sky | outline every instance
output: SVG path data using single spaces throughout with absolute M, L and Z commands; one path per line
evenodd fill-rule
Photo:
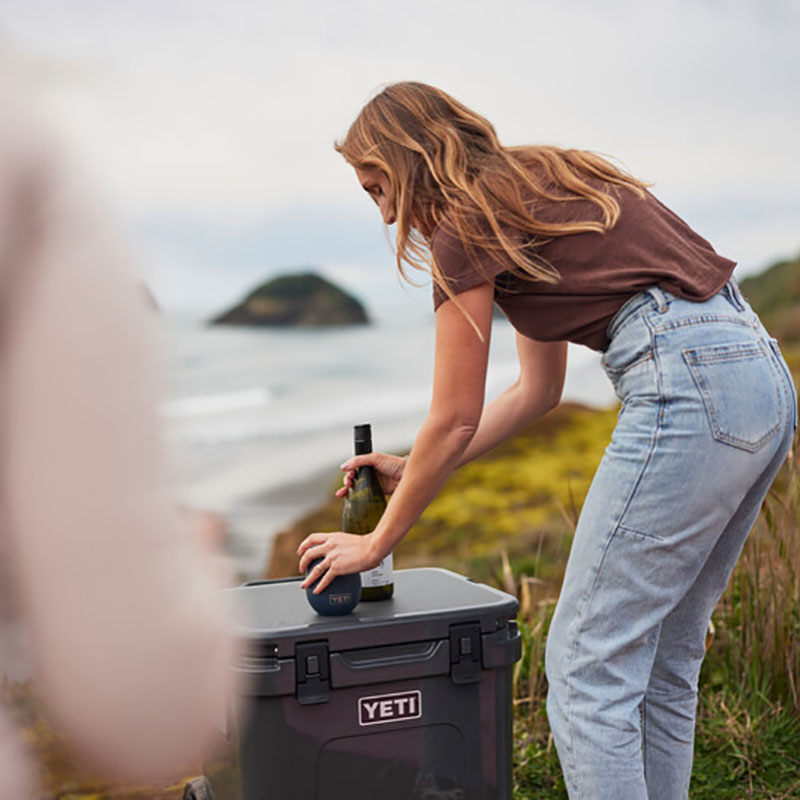
M 6 0 L 0 12 L 0 61 L 24 76 L 93 171 L 130 230 L 148 281 L 164 309 L 199 315 L 214 313 L 272 274 L 313 267 L 353 290 L 372 306 L 429 308 L 429 289 L 406 291 L 397 284 L 391 247 L 376 210 L 332 145 L 379 86 L 395 80 L 418 80 L 437 85 L 492 120 L 504 144 L 542 143 L 590 149 L 615 156 L 638 176 L 654 183 L 653 191 L 721 252 L 739 262 L 740 277 L 800 251 L 800 0 L 495 0 L 491 3 L 468 0 L 295 0 L 285 3 L 245 0 L 119 0 Z

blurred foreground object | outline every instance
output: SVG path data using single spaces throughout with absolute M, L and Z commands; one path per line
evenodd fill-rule
M 142 286 L 119 235 L 88 187 L 88 179 L 64 154 L 20 93 L 0 77 L 0 513 L 0 618 L 3 629 L 24 630 L 34 682 L 58 726 L 91 765 L 126 777 L 143 779 L 163 775 L 197 755 L 224 703 L 229 680 L 230 642 L 219 590 L 226 580 L 206 536 L 192 535 L 169 496 L 157 421 L 157 380 L 152 358 L 154 315 L 143 299 Z M 0 798 L 37 797 L 6 718 L 0 719 Z M 19 658 L 4 639 L 0 644 L 3 667 Z

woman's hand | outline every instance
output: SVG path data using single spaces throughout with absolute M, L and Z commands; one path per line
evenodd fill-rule
M 345 471 L 345 475 L 343 479 L 343 487 L 336 492 L 337 497 L 345 497 L 351 488 L 355 475 L 355 470 L 359 467 L 367 465 L 373 466 L 377 473 L 378 479 L 384 494 L 389 495 L 393 493 L 399 483 L 405 469 L 406 459 L 402 457 L 390 455 L 378 452 L 374 452 L 352 457 L 341 465 L 341 469 Z
M 298 549 L 301 573 L 317 558 L 323 559 L 300 583 L 305 589 L 319 580 L 314 592 L 323 591 L 337 575 L 349 574 L 374 568 L 392 550 L 411 527 L 459 462 L 478 428 L 485 394 L 485 382 L 491 326 L 494 286 L 489 282 L 460 293 L 458 306 L 451 301 L 443 302 L 436 313 L 436 344 L 434 378 L 431 408 L 415 440 L 407 472 L 404 458 L 378 453 L 351 457 L 341 467 L 347 474 L 366 463 L 372 465 L 377 471 L 384 489 L 389 493 L 396 489 L 374 531 L 365 535 L 341 533 L 313 533 L 304 540 Z M 345 484 L 336 494 L 341 497 L 349 490 L 353 476 L 345 474 Z
M 320 578 L 319 582 L 313 592 L 319 595 L 337 575 L 352 574 L 370 569 L 380 564 L 381 558 L 375 547 L 374 534 L 362 535 L 337 532 L 333 533 L 311 533 L 300 545 L 296 553 L 300 556 L 299 570 L 304 575 L 310 563 L 318 558 L 324 559 L 312 569 L 301 584 L 301 588 L 307 588 Z

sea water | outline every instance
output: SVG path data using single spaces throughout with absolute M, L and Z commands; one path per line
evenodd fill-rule
M 432 315 L 411 317 L 406 313 L 382 317 L 369 325 L 319 329 L 260 329 L 219 326 L 168 318 L 166 328 L 168 394 L 162 410 L 178 493 L 186 508 L 219 513 L 227 523 L 230 551 L 240 575 L 251 578 L 262 573 L 274 534 L 321 501 L 333 490 L 338 465 L 352 453 L 352 425 L 368 421 L 373 425 L 375 449 L 393 452 L 408 450 L 430 404 L 435 330 Z M 595 406 L 611 405 L 614 394 L 599 365 L 599 356 L 583 347 L 570 348 L 564 399 Z M 496 319 L 493 327 L 486 397 L 488 401 L 517 379 L 518 367 L 513 330 L 505 319 Z

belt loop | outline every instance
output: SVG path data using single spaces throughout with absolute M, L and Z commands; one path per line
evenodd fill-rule
M 660 288 L 656 286 L 652 286 L 646 290 L 653 298 L 657 304 L 657 309 L 659 313 L 664 313 L 668 310 L 668 306 L 666 296 Z
M 732 303 L 737 309 L 737 310 L 741 312 L 745 311 L 745 302 L 737 283 L 733 276 L 731 276 L 726 284 L 726 288 Z

